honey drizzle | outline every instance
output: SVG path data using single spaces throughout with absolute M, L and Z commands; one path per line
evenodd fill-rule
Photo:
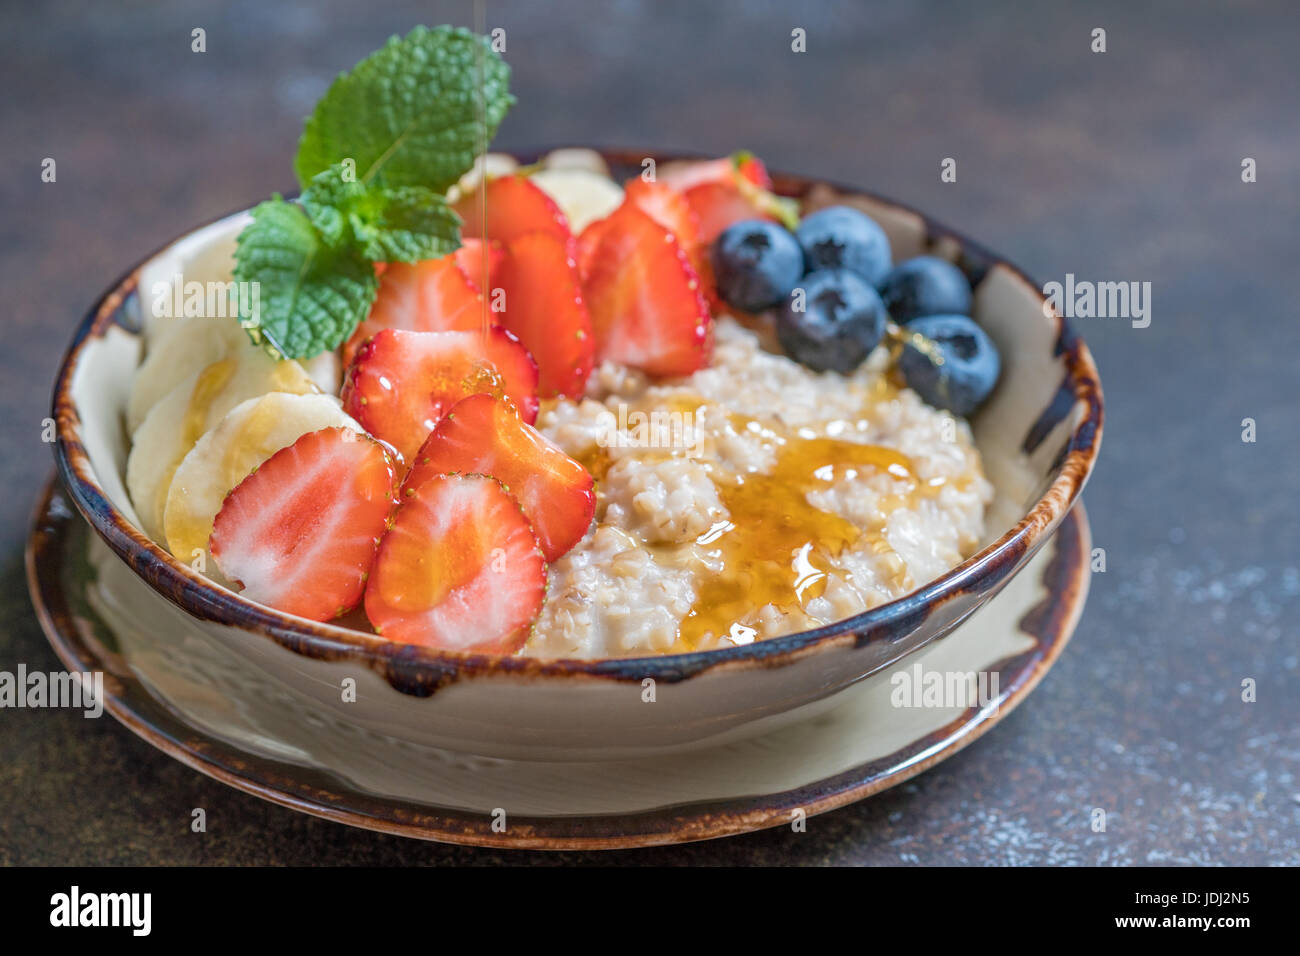
M 888 473 L 907 490 L 886 498 L 906 500 L 926 486 L 916 476 L 908 456 L 887 447 L 824 437 L 783 439 L 774 465 L 769 472 L 742 474 L 736 484 L 718 486 L 720 496 L 729 513 L 728 521 L 720 522 L 695 542 L 706 565 L 721 565 L 721 570 L 701 574 L 695 604 L 678 628 L 676 650 L 694 650 L 705 637 L 724 638 L 752 612 L 771 603 L 785 611 L 795 606 L 804 610 L 809 602 L 823 595 L 834 563 L 847 547 L 858 545 L 864 537 L 873 550 L 889 549 L 883 533 L 884 522 L 897 503 L 880 510 L 879 525 L 863 529 L 841 516 L 810 504 L 807 495 L 853 477 L 862 469 Z

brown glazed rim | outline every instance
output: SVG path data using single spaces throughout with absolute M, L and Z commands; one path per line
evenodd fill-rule
M 67 538 L 76 519 L 55 479 L 50 478 L 36 509 L 25 555 L 28 585 L 39 620 L 58 657 L 69 670 L 104 672 L 105 709 L 130 731 L 183 764 L 231 787 L 289 809 L 371 831 L 454 844 L 524 850 L 590 850 L 638 848 L 708 840 L 790 824 L 796 808 L 810 816 L 837 809 L 896 786 L 924 772 L 980 738 L 1028 696 L 1062 653 L 1081 615 L 1089 582 L 1090 531 L 1082 502 L 1069 512 L 1055 533 L 1055 553 L 1043 572 L 1044 595 L 1015 625 L 1033 639 L 1033 646 L 988 668 L 998 675 L 999 698 L 983 707 L 976 706 L 894 752 L 837 774 L 783 792 L 684 804 L 625 814 L 539 817 L 512 816 L 506 833 L 495 832 L 491 813 L 425 805 L 373 795 L 347 785 L 326 772 L 248 753 L 188 725 L 173 711 L 158 701 L 114 654 L 89 637 L 92 629 L 73 615 L 61 569 Z
M 1056 401 L 1042 413 L 1062 418 L 1079 408 L 1080 416 L 1064 449 L 1056 478 L 1024 517 L 994 543 L 913 593 L 831 625 L 731 648 L 640 658 L 583 660 L 537 658 L 450 652 L 389 642 L 377 636 L 331 624 L 311 622 L 254 604 L 212 583 L 145 536 L 109 500 L 97 480 L 79 434 L 81 421 L 72 398 L 72 382 L 86 340 L 104 335 L 120 306 L 136 287 L 141 266 L 177 240 L 172 240 L 137 264 L 103 294 L 80 323 L 58 371 L 52 401 L 57 433 L 55 452 L 57 468 L 75 504 L 99 535 L 154 589 L 195 618 L 264 635 L 289 650 L 314 659 L 351 661 L 372 668 L 403 693 L 426 696 L 454 680 L 491 675 L 544 678 L 681 681 L 713 668 L 781 667 L 806 655 L 887 640 L 918 625 L 933 609 L 963 593 L 990 593 L 1045 541 L 1078 497 L 1094 465 L 1102 435 L 1103 401 L 1097 369 L 1087 347 L 1058 312 L 1051 310 L 1057 324 L 1056 353 L 1062 357 L 1067 371 Z M 819 185 L 878 202 L 921 219 L 929 248 L 946 238 L 961 249 L 961 264 L 976 285 L 995 266 L 1003 267 L 1044 304 L 1039 286 L 1016 267 L 953 230 L 915 210 L 860 189 L 779 173 L 773 175 L 777 192 L 801 199 Z M 612 166 L 639 169 L 645 156 L 656 156 L 659 162 L 698 157 L 633 150 L 599 150 Z M 534 162 L 546 149 L 520 155 L 522 162 Z

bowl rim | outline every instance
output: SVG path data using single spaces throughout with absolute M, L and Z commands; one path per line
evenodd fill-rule
M 246 208 L 222 215 L 183 232 L 138 261 L 103 292 L 78 325 L 60 363 L 52 395 L 57 470 L 79 511 L 97 532 L 146 584 L 195 619 L 261 634 L 294 653 L 321 660 L 363 662 L 404 692 L 423 697 L 460 678 L 500 675 L 641 681 L 647 678 L 675 682 L 715 668 L 781 667 L 805 656 L 839 647 L 888 641 L 895 626 L 922 620 L 930 611 L 964 593 L 993 591 L 1052 533 L 1078 497 L 1092 471 L 1100 446 L 1104 414 L 1100 377 L 1089 349 L 1058 310 L 1049 306 L 1040 286 L 1009 261 L 912 207 L 863 189 L 811 177 L 773 172 L 776 191 L 802 198 L 817 187 L 867 199 L 921 220 L 928 249 L 945 239 L 955 243 L 976 283 L 997 266 L 1005 270 L 1037 298 L 1057 324 L 1055 354 L 1062 357 L 1066 373 L 1059 392 L 1072 398 L 1069 412 L 1082 409 L 1058 462 L 1056 476 L 1017 524 L 957 566 L 908 594 L 833 624 L 734 647 L 643 657 L 580 659 L 554 659 L 446 651 L 401 644 L 335 624 L 309 621 L 254 603 L 210 581 L 151 540 L 113 505 L 97 480 L 79 433 L 81 421 L 71 393 L 79 359 L 89 339 L 103 336 L 125 299 L 136 289 L 143 266 L 182 239 L 198 231 L 246 214 Z M 689 152 L 593 148 L 610 164 L 637 167 L 645 156 L 661 161 L 706 158 Z M 548 149 L 512 152 L 522 162 L 533 162 Z

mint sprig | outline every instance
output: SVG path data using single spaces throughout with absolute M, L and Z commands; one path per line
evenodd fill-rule
M 446 203 L 445 193 L 473 164 L 482 143 L 490 140 L 514 100 L 508 91 L 509 69 L 486 39 L 463 29 L 418 27 L 402 38 L 392 37 L 385 46 L 336 78 L 305 124 L 294 165 L 303 192 L 298 205 L 276 198 L 257 207 L 237 243 L 235 278 L 240 281 L 260 283 L 259 314 L 240 317 L 253 340 L 285 358 L 306 358 L 338 347 L 366 316 L 377 292 L 374 262 L 412 261 L 443 256 L 460 246 L 460 220 Z
M 353 244 L 371 261 L 396 261 L 411 262 L 444 256 L 458 248 L 460 220 L 446 203 L 443 195 L 421 186 L 369 187 L 349 177 L 351 171 L 337 165 L 317 175 L 302 195 L 301 203 L 311 221 L 326 242 L 333 245 Z
M 253 341 L 285 357 L 307 357 L 338 346 L 365 316 L 378 288 L 373 264 L 349 244 L 333 246 L 325 242 L 302 208 L 277 196 L 253 209 L 253 222 L 240 233 L 237 241 L 235 279 L 260 283 L 256 314 L 242 315 L 241 320 Z

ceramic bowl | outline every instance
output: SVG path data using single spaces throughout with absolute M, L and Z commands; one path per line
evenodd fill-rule
M 167 675 L 201 668 L 232 711 L 264 713 L 264 736 L 273 741 L 276 724 L 310 714 L 322 733 L 383 734 L 414 745 L 517 760 L 600 760 L 665 753 L 727 741 L 816 715 L 830 705 L 838 692 L 945 636 L 994 596 L 1052 534 L 1079 495 L 1095 462 L 1101 437 L 1102 397 L 1097 371 L 1084 342 L 1045 303 L 1039 287 L 1013 265 L 911 209 L 853 189 L 777 174 L 776 190 L 803 200 L 805 211 L 840 202 L 860 207 L 884 226 L 898 260 L 926 252 L 957 262 L 975 284 L 974 315 L 1002 350 L 1003 374 L 995 393 L 971 422 L 996 497 L 988 512 L 986 543 L 972 558 L 909 595 L 833 625 L 733 648 L 658 657 L 608 660 L 550 660 L 445 652 L 398 644 L 339 626 L 309 622 L 244 600 L 175 559 L 141 532 L 123 484 L 128 445 L 122 418 L 132 375 L 141 357 L 141 293 L 155 277 L 182 271 L 187 280 L 224 279 L 244 212 L 197 229 L 135 266 L 109 288 L 77 327 L 54 386 L 58 472 L 78 509 L 125 566 L 105 595 L 106 610 L 123 622 L 121 654 L 143 682 L 182 715 L 187 704 Z M 605 153 L 616 174 L 632 175 L 652 152 Z

